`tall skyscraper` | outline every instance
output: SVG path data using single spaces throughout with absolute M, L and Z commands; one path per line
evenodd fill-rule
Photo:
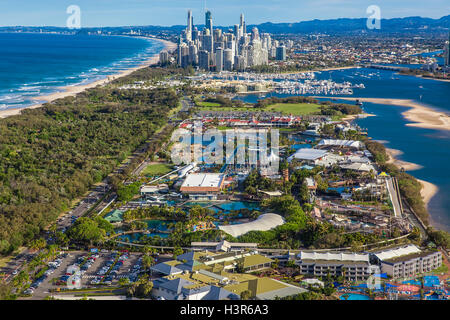
M 445 42 L 444 51 L 444 64 L 446 67 L 450 67 L 450 31 L 449 33 L 449 37 L 448 41 Z
M 205 50 L 203 50 L 199 52 L 199 67 L 205 70 L 209 70 L 210 57 L 210 53 L 207 51 Z
M 205 25 L 208 30 L 209 30 L 211 35 L 213 35 L 213 28 L 212 15 L 210 11 L 207 11 L 205 15 Z
M 215 56 L 216 58 L 216 71 L 219 72 L 223 71 L 224 63 L 224 50 L 221 48 L 217 48 Z
M 281 61 L 285 61 L 286 59 L 286 48 L 285 46 L 281 46 L 276 48 L 276 60 Z
M 243 12 L 240 17 L 240 22 L 241 34 L 242 32 L 241 36 L 246 33 L 246 26 Z
M 251 39 L 252 41 L 257 40 L 259 40 L 260 36 L 259 38 L 259 31 L 255 26 L 252 30 L 252 35 Z
M 160 62 L 161 64 L 165 64 L 169 62 L 169 53 L 166 51 L 161 51 L 160 54 Z
M 190 10 L 188 10 L 187 26 L 186 33 L 186 38 L 188 41 L 192 40 L 193 24 L 193 20 L 192 11 Z
M 240 29 L 238 24 L 236 24 L 235 26 L 234 24 L 234 28 L 233 32 L 236 39 L 239 39 L 240 37 Z
M 224 69 L 228 71 L 232 71 L 233 70 L 233 66 L 234 58 L 233 51 L 230 49 L 225 49 L 224 52 Z

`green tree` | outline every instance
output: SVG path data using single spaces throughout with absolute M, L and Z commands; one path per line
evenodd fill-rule
M 40 250 L 45 248 L 47 244 L 46 245 L 46 240 L 44 238 L 40 238 L 38 239 L 32 240 L 29 246 L 30 246 L 30 249 L 35 250 Z
M 183 250 L 179 247 L 175 247 L 173 251 L 173 257 L 175 260 L 178 256 L 183 254 Z
M 119 286 L 126 286 L 130 284 L 130 282 L 129 278 L 123 277 L 124 278 L 120 278 L 118 282 Z
M 155 261 L 154 258 L 148 255 L 146 255 L 142 257 L 142 265 L 145 271 L 146 270 L 150 268 L 150 267 L 154 265 Z
M 240 298 L 242 300 L 250 300 L 252 295 L 251 292 L 252 291 L 246 290 L 242 292 L 241 291 Z
M 67 234 L 70 239 L 79 242 L 83 242 L 91 244 L 103 242 L 106 238 L 107 232 L 113 232 L 113 228 L 111 224 L 102 218 L 101 217 L 97 217 L 94 219 L 83 217 L 78 219 L 72 227 L 68 230 Z

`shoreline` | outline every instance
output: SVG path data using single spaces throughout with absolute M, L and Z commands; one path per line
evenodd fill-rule
M 402 114 L 406 119 L 415 122 L 405 124 L 409 126 L 440 130 L 450 130 L 450 117 L 431 108 L 422 105 L 411 100 L 405 99 L 366 98 L 346 97 L 334 97 L 343 100 L 357 100 L 374 103 L 399 106 L 413 108 L 409 110 L 402 113 Z M 439 188 L 435 185 L 429 182 L 414 177 L 422 186 L 421 195 L 430 218 L 430 224 L 433 225 L 433 218 L 429 211 L 429 204 L 433 197 L 439 192 Z M 404 168 L 405 171 L 411 171 L 418 170 L 422 168 L 420 165 L 396 159 L 397 156 L 403 154 L 403 151 L 389 148 L 386 147 L 386 151 L 390 159 L 386 162 L 394 164 L 397 168 Z M 325 96 L 315 97 L 316 98 L 330 98 Z
M 93 88 L 99 85 L 105 85 L 112 81 L 130 74 L 135 71 L 159 63 L 159 52 L 149 58 L 149 59 L 138 66 L 124 70 L 114 74 L 108 75 L 103 79 L 97 80 L 87 84 L 83 85 L 56 87 L 55 89 L 64 91 L 48 94 L 50 95 L 32 97 L 31 100 L 46 101 L 41 103 L 37 102 L 33 105 L 25 107 L 14 108 L 10 109 L 0 110 L 0 118 L 4 118 L 15 115 L 21 114 L 21 111 L 25 109 L 35 109 L 43 106 L 43 104 L 52 102 L 52 101 L 70 96 L 74 96 L 88 89 Z M 139 37 L 139 38 L 158 41 L 163 43 L 165 48 L 160 51 L 173 51 L 176 47 L 175 43 L 162 39 L 143 37 Z
M 442 112 L 438 111 L 409 99 L 379 98 L 369 98 L 347 97 L 337 97 L 317 96 L 316 98 L 325 98 L 329 99 L 333 98 L 343 100 L 349 100 L 354 101 L 359 100 L 363 102 L 368 102 L 372 103 L 399 106 L 411 108 L 412 109 L 402 112 L 402 116 L 413 123 L 407 123 L 406 126 L 416 127 L 429 129 L 450 131 L 450 116 Z
M 296 71 L 280 72 L 280 74 L 284 74 L 287 75 L 291 74 L 308 73 L 323 72 L 330 71 L 343 70 L 348 69 L 361 68 L 360 66 L 356 65 L 352 66 L 338 67 L 333 67 L 321 69 L 306 70 Z
M 435 185 L 429 182 L 419 179 L 415 179 L 420 182 L 422 185 L 421 194 L 424 202 L 427 209 L 428 211 L 429 204 L 433 197 L 439 192 L 439 188 Z M 432 223 L 433 221 L 432 216 L 429 213 L 431 220 Z
M 431 77 L 427 77 L 422 75 L 413 75 L 418 78 L 432 80 L 446 82 L 450 82 L 450 79 L 444 79 Z
M 413 163 L 400 160 L 396 158 L 396 157 L 405 153 L 400 150 L 389 148 L 386 147 L 386 151 L 390 159 L 386 162 L 392 164 L 401 169 L 402 167 L 406 171 L 414 171 L 423 168 L 423 166 Z M 439 188 L 435 185 L 427 181 L 422 180 L 415 177 L 416 180 L 422 184 L 421 194 L 422 198 L 428 211 L 430 200 L 439 192 Z M 431 213 L 429 215 L 432 221 Z
M 404 152 L 400 150 L 389 148 L 386 147 L 386 151 L 390 159 L 386 162 L 392 164 L 393 164 L 399 168 L 402 169 L 402 168 L 406 171 L 413 171 L 418 170 L 424 168 L 421 165 L 401 160 L 397 159 L 396 157 L 401 155 L 405 153 Z

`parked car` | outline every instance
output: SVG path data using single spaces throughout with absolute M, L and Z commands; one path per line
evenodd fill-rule
M 34 293 L 34 289 L 30 287 L 30 288 L 27 289 L 23 292 L 28 295 L 32 295 Z

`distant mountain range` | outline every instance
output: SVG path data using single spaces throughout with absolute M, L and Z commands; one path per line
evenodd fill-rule
M 450 15 L 437 19 L 415 17 L 384 19 L 381 20 L 381 30 L 371 30 L 367 29 L 367 18 L 355 18 L 357 19 L 344 18 L 328 20 L 320 20 L 304 21 L 296 23 L 264 23 L 256 26 L 261 32 L 278 33 L 351 33 L 370 32 L 393 33 L 427 32 L 431 31 L 444 32 L 448 31 L 450 27 Z
M 439 19 L 416 17 L 381 19 L 381 29 L 369 30 L 366 25 L 367 18 L 345 18 L 325 20 L 315 20 L 292 23 L 273 23 L 269 22 L 256 25 L 248 25 L 248 32 L 255 26 L 262 32 L 266 32 L 276 34 L 296 34 L 300 33 L 305 34 L 317 33 L 336 34 L 353 34 L 372 33 L 389 34 L 402 33 L 427 34 L 434 33 L 443 34 L 449 31 L 450 27 L 450 14 Z M 91 28 L 84 28 L 79 31 L 81 33 L 98 31 L 115 33 L 120 33 L 127 32 L 131 30 L 139 30 L 151 33 L 179 33 L 186 27 L 183 25 L 177 25 L 169 27 L 148 25 L 150 26 L 134 26 Z M 0 32 L 16 31 L 31 32 L 42 30 L 42 32 L 58 32 L 69 31 L 69 29 L 60 27 L 29 27 L 18 26 L 14 27 L 0 27 Z M 196 25 L 200 31 L 204 25 Z M 217 27 L 225 30 L 231 27 Z

